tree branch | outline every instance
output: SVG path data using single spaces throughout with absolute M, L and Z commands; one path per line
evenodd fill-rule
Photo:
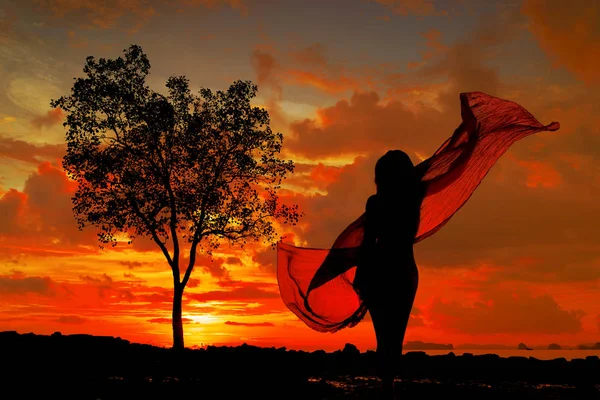
M 146 225 L 146 229 L 150 232 L 154 240 L 160 248 L 167 260 L 170 266 L 173 268 L 173 261 L 170 255 L 168 250 L 163 242 L 159 238 L 155 228 L 153 226 L 147 219 L 142 212 L 137 204 L 137 202 L 133 196 L 128 193 L 127 195 L 134 210 L 136 214 L 142 221 Z
M 202 229 L 201 227 L 204 225 L 204 220 L 206 215 L 205 208 L 205 203 L 206 197 L 204 197 L 202 203 L 201 213 L 199 218 L 199 222 L 196 227 L 194 234 L 194 236 L 190 250 L 189 262 L 181 284 L 183 290 L 185 288 L 190 277 L 193 269 L 195 265 L 197 248 L 198 245 L 203 238 Z

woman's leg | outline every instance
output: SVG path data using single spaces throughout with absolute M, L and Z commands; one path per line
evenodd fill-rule
M 403 288 L 397 286 L 395 295 L 382 296 L 371 301 L 368 305 L 376 336 L 377 344 L 377 351 L 380 367 L 380 376 L 382 380 L 383 389 L 387 393 L 393 393 L 394 380 L 396 376 L 401 358 L 404 338 L 416 292 L 418 284 L 418 276 L 416 273 L 409 282 L 411 283 Z
M 393 320 L 394 316 L 393 310 L 390 309 L 388 305 L 376 305 L 369 309 L 375 332 L 377 344 L 376 354 L 378 359 L 379 375 L 382 382 L 382 386 L 385 393 L 393 393 L 393 389 L 397 359 L 396 359 L 398 343 L 394 340 L 398 333 L 394 328 Z

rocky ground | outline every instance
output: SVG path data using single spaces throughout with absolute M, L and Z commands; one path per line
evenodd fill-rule
M 323 351 L 307 352 L 242 345 L 238 347 L 212 347 L 175 353 L 171 350 L 128 342 L 119 338 L 56 334 L 49 336 L 0 332 L 0 342 L 2 399 L 40 399 L 44 398 L 69 399 L 230 399 L 247 398 L 278 399 L 375 399 L 378 394 L 378 380 L 374 378 L 376 362 L 374 352 L 360 353 L 354 346 L 348 345 L 341 351 L 327 353 Z M 402 399 L 440 398 L 485 399 L 600 399 L 600 359 L 595 356 L 568 361 L 564 359 L 544 360 L 522 357 L 502 358 L 492 354 L 480 356 L 462 355 L 429 356 L 421 352 L 409 352 L 404 355 L 396 387 Z

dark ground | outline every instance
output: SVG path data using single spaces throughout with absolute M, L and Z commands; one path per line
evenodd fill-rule
M 376 399 L 378 381 L 374 378 L 375 356 L 373 352 L 361 353 L 352 345 L 346 345 L 344 350 L 331 353 L 291 351 L 285 349 L 263 348 L 244 345 L 237 347 L 212 347 L 175 353 L 168 349 L 130 343 L 120 338 L 56 334 L 49 336 L 0 331 L 0 357 L 2 368 L 0 399 L 88 399 L 92 400 L 141 399 L 224 399 L 252 398 L 269 399 Z M 429 356 L 421 352 L 408 352 L 403 357 L 397 388 L 402 399 L 536 399 L 600 399 L 600 359 L 595 356 L 568 361 L 563 358 L 548 360 L 520 357 L 501 358 L 493 354 L 480 356 L 462 355 Z

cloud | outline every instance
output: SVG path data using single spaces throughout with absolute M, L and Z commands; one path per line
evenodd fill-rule
M 424 265 L 452 266 L 471 265 L 481 262 L 504 266 L 505 278 L 521 276 L 525 280 L 537 279 L 542 282 L 550 279 L 558 281 L 570 281 L 578 276 L 597 280 L 597 258 L 600 235 L 593 221 L 600 217 L 600 208 L 593 199 L 600 194 L 600 188 L 572 171 L 567 172 L 570 167 L 553 160 L 553 166 L 560 166 L 559 171 L 565 171 L 565 177 L 559 172 L 551 172 L 549 181 L 543 177 L 532 177 L 530 170 L 516 159 L 506 156 L 491 172 L 469 201 L 440 232 L 433 237 L 417 245 L 417 259 Z M 522 260 L 526 257 L 536 259 L 536 263 L 525 266 Z
M 50 296 L 54 294 L 53 287 L 53 281 L 48 277 L 22 277 L 18 276 L 16 277 L 3 275 L 5 276 L 0 276 L 0 294 L 24 294 L 31 293 L 46 296 Z
M 434 327 L 455 332 L 469 333 L 474 335 L 481 334 L 572 334 L 581 332 L 582 328 L 581 318 L 586 314 L 581 310 L 563 310 L 550 295 L 542 295 L 535 297 L 523 292 L 519 293 L 515 292 L 496 290 L 482 294 L 481 300 L 471 305 L 464 305 L 457 302 L 445 302 L 438 298 L 434 300 L 430 310 L 429 320 L 436 322 Z
M 58 318 L 57 318 L 56 322 L 60 323 L 61 324 L 74 324 L 78 325 L 83 324 L 87 322 L 87 319 L 74 315 L 63 315 Z
M 293 49 L 289 52 L 289 56 L 290 60 L 296 64 L 306 66 L 316 66 L 324 68 L 328 67 L 328 63 L 326 51 L 326 46 L 321 43 L 314 43 L 299 49 Z
M 290 122 L 294 113 L 292 108 L 306 105 L 287 102 L 283 110 L 283 85 L 316 89 L 321 95 L 325 93 L 331 96 L 336 96 L 354 90 L 372 90 L 378 86 L 382 67 L 378 66 L 374 67 L 366 65 L 359 67 L 349 67 L 342 63 L 337 63 L 329 60 L 327 47 L 321 43 L 316 42 L 306 46 L 300 46 L 294 45 L 285 52 L 279 52 L 271 46 L 259 46 L 252 52 L 251 61 L 256 74 L 259 87 L 266 89 L 269 93 L 266 106 L 274 116 L 274 123 L 277 127 Z M 305 112 L 300 118 L 306 116 Z
M 281 107 L 282 95 L 283 91 L 280 79 L 280 64 L 268 50 L 257 48 L 252 51 L 250 62 L 255 72 L 258 86 L 260 90 L 259 95 L 264 101 L 264 107 L 268 110 L 272 126 L 275 130 L 287 126 L 288 122 L 287 117 Z
M 318 109 L 318 120 L 307 119 L 294 122 L 289 126 L 293 136 L 288 139 L 286 145 L 293 154 L 316 160 L 322 158 L 358 154 L 368 155 L 375 152 L 383 154 L 385 149 L 402 148 L 414 157 L 415 152 L 422 152 L 431 146 L 432 136 L 423 133 L 447 131 L 441 114 L 433 110 L 422 116 L 416 115 L 405 107 L 402 102 L 393 100 L 384 105 L 376 91 L 368 93 L 354 93 L 349 100 L 342 100 L 330 107 Z
M 131 273 L 124 273 L 123 276 L 125 278 L 132 282 L 145 282 L 145 280 L 140 278 L 135 275 Z
M 105 273 L 103 273 L 100 278 L 97 278 L 85 275 L 78 277 L 83 281 L 92 286 L 96 288 L 98 292 L 98 296 L 101 298 L 108 298 L 107 294 L 113 289 L 113 279 Z
M 358 87 L 359 83 L 353 78 L 346 76 L 342 73 L 335 77 L 331 77 L 322 72 L 315 72 L 300 70 L 292 70 L 294 69 L 285 71 L 285 78 L 288 84 L 303 86 L 311 86 L 331 94 L 335 94 L 342 93 L 348 90 Z
M 238 257 L 230 256 L 225 259 L 225 263 L 231 265 L 241 265 L 242 263 L 240 259 Z
M 159 292 L 147 293 L 139 293 L 135 295 L 135 300 L 137 301 L 151 303 L 155 304 L 156 303 L 167 303 L 172 304 L 173 299 L 172 290 L 164 289 Z
M 597 23 L 600 18 L 600 8 L 586 1 L 572 2 L 529 0 L 525 0 L 522 5 L 521 12 L 529 18 L 529 29 L 538 41 L 540 46 L 553 61 L 555 67 L 564 67 L 580 79 L 589 84 L 595 84 L 600 83 L 600 30 Z
M 252 260 L 260 266 L 258 267 L 269 271 L 275 271 L 277 258 L 276 250 L 270 247 L 262 249 L 256 250 L 252 256 Z
M 388 8 L 393 14 L 403 16 L 416 16 L 420 17 L 429 16 L 437 16 L 441 15 L 444 16 L 448 15 L 448 11 L 438 8 L 437 5 L 441 3 L 434 0 L 370 0 L 373 2 L 378 3 Z M 446 4 L 445 2 L 441 4 Z
M 229 321 L 227 321 L 223 324 L 233 326 L 254 327 L 272 327 L 276 326 L 274 324 L 269 322 L 252 323 L 248 323 Z
M 217 257 L 213 257 L 207 254 L 199 253 L 196 257 L 195 268 L 201 268 L 207 273 L 211 276 L 220 280 L 229 280 L 231 279 L 229 271 L 224 265 L 225 263 L 225 259 Z M 185 260 L 182 264 L 184 268 L 187 268 L 188 261 L 187 256 L 183 259 Z
M 36 173 L 32 174 L 25 183 L 23 191 L 27 196 L 29 209 L 37 214 L 42 225 L 43 233 L 51 237 L 57 237 L 64 242 L 76 244 L 82 239 L 89 243 L 86 239 L 91 237 L 90 230 L 84 233 L 79 230 L 72 211 L 71 198 L 75 192 L 77 186 L 76 182 L 70 180 L 62 169 L 55 166 L 48 162 L 44 162 L 39 165 Z
M 76 247 L 80 246 L 96 246 L 97 238 L 94 228 L 90 227 L 80 231 L 73 215 L 71 199 L 75 192 L 77 183 L 69 179 L 62 169 L 48 162 L 42 162 L 37 169 L 26 181 L 22 192 L 13 189 L 3 194 L 0 200 L 0 207 L 7 211 L 11 210 L 11 219 L 3 219 L 0 223 L 0 231 L 6 243 L 20 247 L 28 247 L 30 252 L 37 248 L 40 251 L 54 251 L 58 255 L 62 250 L 66 256 L 77 251 L 93 252 L 98 251 L 97 247 Z M 23 241 L 23 237 L 27 237 L 27 242 Z
M 126 260 L 124 261 L 119 261 L 119 264 L 126 266 L 129 269 L 133 269 L 141 267 L 145 264 L 143 262 L 137 261 Z
M 519 161 L 520 165 L 524 166 L 528 171 L 526 186 L 534 188 L 539 187 L 550 188 L 560 186 L 562 179 L 558 172 L 550 163 L 537 161 Z
M 10 159 L 17 160 L 37 165 L 44 161 L 53 161 L 61 159 L 64 155 L 67 147 L 63 144 L 35 144 L 22 140 L 0 135 L 0 157 L 5 157 Z
M 200 286 L 202 280 L 194 278 L 190 278 L 188 281 L 187 286 L 189 288 L 194 288 Z
M 36 117 L 30 122 L 33 126 L 39 129 L 43 127 L 51 127 L 60 124 L 65 119 L 65 114 L 60 108 L 56 108 L 49 111 L 44 115 Z
M 371 76 L 365 72 L 364 68 L 350 68 L 344 64 L 334 62 L 328 58 L 328 48 L 321 43 L 316 42 L 309 45 L 291 48 L 283 59 L 283 64 L 278 72 L 287 84 L 314 88 L 331 95 L 338 95 L 351 90 L 370 89 L 374 87 L 375 76 Z M 369 70 L 373 68 L 365 68 Z
M 27 209 L 27 197 L 25 194 L 13 189 L 11 189 L 3 194 L 0 200 L 0 215 L 5 216 L 0 221 L 0 235 L 21 235 L 25 230 L 24 226 Z

